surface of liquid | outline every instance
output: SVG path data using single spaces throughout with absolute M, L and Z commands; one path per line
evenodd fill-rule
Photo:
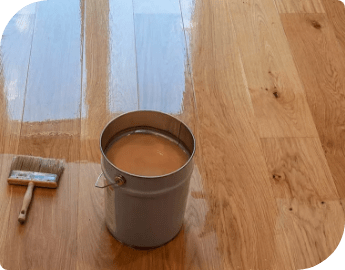
M 158 176 L 167 174 L 177 170 L 187 162 L 189 155 L 175 143 L 161 136 L 144 133 L 134 133 L 125 136 L 114 142 L 109 148 L 106 153 L 106 155 L 110 162 L 120 169 L 132 174 L 144 176 Z

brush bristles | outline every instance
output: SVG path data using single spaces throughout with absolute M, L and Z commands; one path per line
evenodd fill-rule
M 18 156 L 14 157 L 12 162 L 10 172 L 13 170 L 26 171 L 36 172 L 47 173 L 56 174 L 57 176 L 57 180 L 58 180 L 63 172 L 64 168 L 64 160 L 52 159 L 39 157 L 27 156 Z

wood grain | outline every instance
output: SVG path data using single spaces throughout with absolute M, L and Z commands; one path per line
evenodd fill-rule
M 344 96 L 345 90 L 345 80 L 342 75 L 345 71 L 344 61 L 342 55 L 332 28 L 325 14 L 314 14 L 302 15 L 284 14 L 281 17 L 294 57 L 296 64 L 305 87 L 307 98 L 322 145 L 336 185 L 339 194 L 341 198 L 345 198 L 345 185 L 343 180 L 345 175 L 344 166 L 345 159 L 344 152 L 344 126 L 345 120 L 344 116 L 345 100 Z
M 272 1 L 268 0 L 258 1 L 248 0 L 241 3 L 234 1 L 230 1 L 231 13 L 241 54 L 244 70 L 255 114 L 259 137 L 316 137 L 317 133 L 306 100 L 304 90 L 296 69 L 279 16 Z
M 265 162 L 255 130 L 254 113 L 247 88 L 233 26 L 229 16 L 230 6 L 227 1 L 208 1 L 196 2 L 197 27 L 193 31 L 193 51 L 192 58 L 194 82 L 200 120 L 200 154 L 204 159 L 203 185 L 205 190 L 199 197 L 205 198 L 209 207 L 204 226 L 204 234 L 216 233 L 218 242 L 218 251 L 223 260 L 222 269 L 273 269 L 277 265 L 276 248 L 273 238 L 277 209 L 268 180 Z
M 345 17 L 345 8 L 344 3 L 339 0 L 323 0 L 323 5 L 327 14 L 328 20 L 333 26 L 333 29 L 343 54 L 345 57 L 345 23 L 344 25 Z
M 262 145 L 268 167 L 272 186 L 279 210 L 279 214 L 276 225 L 278 229 L 284 236 L 296 269 L 303 269 L 315 266 L 331 255 L 338 245 L 343 234 L 345 218 L 341 204 L 320 143 L 318 139 L 310 138 L 280 138 L 278 139 L 261 139 Z
M 325 12 L 324 8 L 322 4 L 322 0 L 302 0 L 298 1 L 294 0 L 274 0 L 279 13 L 323 13 Z
M 78 1 L 67 1 L 53 2 L 49 1 L 37 3 L 36 19 L 27 82 L 27 86 L 22 126 L 19 142 L 18 153 L 70 160 L 79 160 L 80 108 L 81 71 L 80 52 L 80 18 Z M 28 213 L 29 217 L 25 225 L 20 225 L 17 220 L 26 187 L 12 186 L 11 201 L 12 199 L 5 244 L 6 254 L 3 258 L 3 264 L 4 268 L 27 269 L 75 269 L 77 242 L 77 217 L 78 175 L 79 169 L 78 164 L 68 163 L 60 180 L 59 188 L 52 190 L 41 188 L 35 188 L 34 198 Z M 69 2 L 68 12 L 64 7 Z

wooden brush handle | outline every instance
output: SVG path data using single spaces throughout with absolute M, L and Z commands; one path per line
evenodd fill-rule
M 33 182 L 29 182 L 27 190 L 24 197 L 23 202 L 22 208 L 19 215 L 18 220 L 20 223 L 24 223 L 26 219 L 27 210 L 28 210 L 32 197 L 34 187 L 34 183 Z

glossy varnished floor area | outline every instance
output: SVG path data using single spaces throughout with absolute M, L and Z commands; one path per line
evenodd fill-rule
M 345 222 L 345 77 L 345 7 L 339 0 L 135 0 L 131 1 L 109 0 L 49 0 L 28 6 L 17 13 L 8 24 L 1 41 L 0 65 L 0 264 L 6 269 L 273 269 L 299 269 L 311 267 L 326 259 L 336 248 L 342 236 Z M 196 165 L 191 181 L 184 225 L 178 236 L 165 246 L 152 250 L 141 251 L 132 249 L 116 241 L 105 228 L 103 190 L 95 189 L 94 184 L 101 171 L 100 162 L 99 135 L 107 122 L 121 113 L 138 109 L 163 111 L 183 120 L 195 133 L 197 141 Z M 12 158 L 16 153 L 66 159 L 66 168 L 57 190 L 36 188 L 27 223 L 20 226 L 17 219 L 26 187 L 8 185 L 6 181 Z

